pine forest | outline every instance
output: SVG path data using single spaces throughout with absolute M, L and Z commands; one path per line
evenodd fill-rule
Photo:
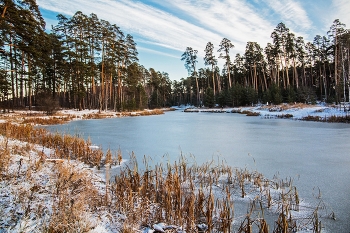
M 132 35 L 123 32 L 121 28 L 104 20 L 93 14 L 87 15 L 78 11 L 71 17 L 57 14 L 58 24 L 49 30 L 45 29 L 45 22 L 35 0 L 20 1 L 10 0 L 2 0 L 0 7 L 0 26 L 1 30 L 0 49 L 0 99 L 2 110 L 11 110 L 25 107 L 32 109 L 48 106 L 53 107 L 123 111 L 130 111 L 147 108 L 158 108 L 186 104 L 209 107 L 240 106 L 269 102 L 275 104 L 297 102 L 312 103 L 318 101 L 333 102 L 337 103 L 350 101 L 350 32 L 340 20 L 335 20 L 326 35 L 316 35 L 313 41 L 307 42 L 301 37 L 292 33 L 285 23 L 279 23 L 271 34 L 271 42 L 264 47 L 255 42 L 247 42 L 244 54 L 237 53 L 234 57 L 229 53 L 235 46 L 227 37 L 219 41 L 208 42 L 205 48 L 186 47 L 181 57 L 189 76 L 185 78 L 175 77 L 171 80 L 168 73 L 145 67 L 138 62 L 137 45 Z M 197 67 L 198 59 L 204 59 L 205 67 Z M 204 50 L 205 58 L 199 58 L 197 49 Z M 224 65 L 221 69 L 217 64 L 220 59 Z M 216 49 L 213 43 L 220 43 Z

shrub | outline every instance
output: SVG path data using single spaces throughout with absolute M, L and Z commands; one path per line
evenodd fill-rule
M 59 102 L 58 100 L 53 98 L 48 92 L 41 92 L 43 93 L 39 93 L 37 99 L 37 106 L 38 110 L 44 111 L 47 115 L 53 115 L 59 108 Z
M 245 110 L 239 113 L 244 114 L 246 114 L 246 116 L 260 116 L 260 113 L 256 112 L 253 112 Z

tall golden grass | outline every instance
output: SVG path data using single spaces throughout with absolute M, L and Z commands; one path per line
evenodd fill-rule
M 350 123 L 350 115 L 340 116 L 336 116 L 334 115 L 326 117 L 315 116 L 311 116 L 309 115 L 304 117 L 303 116 L 302 120 L 307 121 L 317 121 L 321 122 L 338 123 Z
M 168 109 L 161 109 L 145 110 L 134 112 L 109 112 L 111 111 L 105 112 L 94 112 L 83 114 L 79 114 L 79 115 L 71 113 L 72 114 L 56 113 L 53 115 L 46 115 L 39 111 L 37 112 L 31 112 L 25 113 L 25 112 L 0 115 L 0 118 L 7 121 L 16 122 L 22 124 L 45 125 L 64 124 L 74 119 L 101 119 L 117 117 L 140 116 L 144 116 L 157 115 L 164 114 L 165 111 L 174 111 L 175 109 L 170 108 Z
M 63 124 L 68 122 L 68 121 L 72 120 L 72 117 L 68 116 L 66 117 L 30 117 L 24 118 L 24 120 L 20 123 L 25 124 L 29 124 L 46 125 Z
M 1 187 L 1 194 L 8 193 L 1 197 L 6 199 L 6 201 L 0 200 L 0 219 L 4 220 L 9 218 L 12 220 L 4 221 L 0 221 L 0 229 L 11 232 L 88 232 L 94 224 L 90 222 L 89 218 L 93 215 L 92 211 L 104 205 L 100 198 L 101 194 L 91 179 L 91 174 L 86 170 L 78 170 L 74 164 L 70 164 L 67 160 L 57 159 L 50 159 L 41 151 L 37 149 L 30 143 L 18 143 L 10 145 L 8 138 L 11 137 L 12 130 L 7 128 L 6 135 L 1 144 L 1 162 L 6 162 L 6 166 L 1 166 L 0 175 L 0 179 L 7 188 Z M 54 158 L 59 156 L 54 152 L 51 156 Z M 35 221 L 35 226 L 31 225 Z M 10 165 L 11 169 L 7 169 Z
M 62 135 L 58 133 L 51 133 L 46 130 L 42 128 L 36 128 L 29 124 L 19 125 L 8 123 L 2 123 L 0 126 L 0 134 L 4 135 L 11 138 L 20 140 L 26 142 L 42 145 L 43 146 L 55 150 L 55 154 L 56 158 L 63 159 L 74 159 L 85 163 L 91 166 L 95 166 L 99 168 L 104 165 L 102 159 L 104 156 L 104 152 L 100 149 L 91 149 L 91 142 L 75 136 L 67 135 Z

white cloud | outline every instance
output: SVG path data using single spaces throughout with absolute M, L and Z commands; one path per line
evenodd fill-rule
M 216 36 L 214 34 L 168 13 L 147 5 L 140 2 L 135 2 L 127 0 L 114 1 L 110 0 L 102 0 L 93 2 L 82 0 L 69 1 L 67 0 L 60 0 L 58 4 L 56 0 L 40 0 L 39 3 L 40 7 L 50 10 L 64 13 L 70 15 L 79 10 L 86 14 L 93 12 L 100 18 L 116 24 L 126 33 L 134 34 L 141 36 L 146 39 L 164 45 L 169 48 L 183 51 L 188 46 L 193 46 L 198 43 L 198 36 L 205 35 L 208 37 Z
M 248 41 L 256 41 L 264 48 L 267 42 L 271 42 L 270 34 L 279 22 L 283 22 L 298 36 L 303 36 L 304 38 L 313 37 L 314 30 L 324 27 L 325 18 L 332 17 L 329 27 L 334 19 L 338 18 L 350 27 L 350 0 L 333 0 L 333 8 L 330 12 L 337 12 L 337 16 L 330 14 L 326 16 L 312 12 L 313 6 L 318 3 L 304 2 L 297 0 L 202 0 L 151 0 L 145 1 L 141 0 L 36 0 L 41 8 L 71 16 L 78 10 L 87 15 L 94 13 L 101 19 L 117 24 L 123 32 L 133 35 L 136 41 L 143 43 L 139 50 L 173 59 L 177 54 L 182 54 L 188 46 L 198 50 L 199 61 L 204 54 L 204 50 L 207 42 L 212 42 L 217 50 L 222 39 L 226 37 L 231 40 L 235 47 L 231 52 L 231 56 L 238 52 L 242 54 Z M 322 4 L 318 4 L 316 8 L 326 11 Z M 155 52 L 155 46 L 159 48 L 160 52 Z M 317 24 L 317 20 L 323 23 Z
M 180 51 L 184 51 L 187 46 L 192 47 L 199 51 L 199 55 L 203 55 L 203 51 L 207 42 L 212 42 L 217 47 L 224 36 L 231 40 L 235 46 L 235 51 L 244 52 L 246 41 L 254 41 L 261 42 L 264 47 L 269 38 L 272 28 L 269 22 L 260 17 L 258 13 L 253 11 L 250 5 L 241 0 L 226 0 L 222 1 L 218 0 L 189 1 L 185 0 L 164 0 L 162 3 L 167 5 L 169 13 L 138 1 L 122 0 L 99 0 L 95 1 L 77 0 L 38 0 L 38 4 L 45 9 L 71 15 L 79 10 L 86 14 L 95 13 L 99 18 L 107 20 L 112 23 L 116 23 L 125 32 L 137 36 L 143 37 L 144 39 L 164 47 Z M 181 12 L 182 16 L 191 19 L 191 21 L 186 21 L 178 17 L 172 13 L 174 11 Z
M 294 33 L 298 36 L 303 36 L 304 38 L 308 38 L 311 29 L 315 27 L 307 11 L 303 8 L 302 4 L 298 1 L 294 0 L 278 0 L 280 1 L 272 0 L 262 0 L 274 11 L 274 14 L 278 16 L 273 18 L 278 18 L 281 20 L 277 23 L 282 22 Z M 315 3 L 309 5 L 317 4 Z
M 350 1 L 348 0 L 333 0 L 332 2 L 333 8 L 332 15 L 331 21 L 332 20 L 331 24 L 335 19 L 339 19 L 342 23 L 346 24 L 346 28 L 350 28 Z M 331 26 L 331 25 L 332 24 L 328 25 Z
M 265 0 L 268 5 L 274 10 L 276 14 L 280 15 L 281 20 L 289 24 L 289 23 L 294 27 L 298 27 L 302 29 L 303 30 L 307 30 L 311 28 L 312 26 L 312 21 L 310 20 L 306 11 L 298 1 L 292 0 L 281 0 L 277 1 L 273 0 Z
M 264 47 L 269 40 L 273 27 L 268 21 L 261 17 L 257 11 L 254 11 L 253 7 L 245 1 L 239 0 L 226 0 L 222 1 L 218 0 L 205 0 L 199 1 L 177 0 L 166 0 L 161 3 L 166 7 L 176 12 L 180 12 L 193 22 L 195 24 L 205 29 L 202 34 L 193 34 L 197 42 L 196 44 L 199 51 L 202 55 L 206 44 L 209 41 L 213 43 L 217 49 L 219 44 L 224 37 L 230 39 L 235 46 L 234 51 L 244 53 L 246 42 L 251 41 L 257 41 Z
M 172 54 L 164 52 L 157 50 L 147 48 L 142 46 L 138 46 L 137 48 L 139 52 L 140 50 L 142 51 L 151 52 L 149 53 L 165 56 L 167 57 L 179 59 L 179 56 L 176 56 Z

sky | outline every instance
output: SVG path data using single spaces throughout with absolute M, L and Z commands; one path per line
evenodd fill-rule
M 317 34 L 324 37 L 335 19 L 339 19 L 342 23 L 346 24 L 346 28 L 350 28 L 350 0 L 344 0 L 37 0 L 37 3 L 46 22 L 46 29 L 50 31 L 51 25 L 57 25 L 56 15 L 61 14 L 71 17 L 75 12 L 80 11 L 88 16 L 92 13 L 97 15 L 99 19 L 107 20 L 112 24 L 116 24 L 126 34 L 131 34 L 137 44 L 139 63 L 147 68 L 153 68 L 158 71 L 168 73 L 171 80 L 179 80 L 187 77 L 188 73 L 181 58 L 187 46 L 198 51 L 198 68 L 205 68 L 203 59 L 205 46 L 209 42 L 214 43 L 214 51 L 218 51 L 220 42 L 224 38 L 230 39 L 235 47 L 231 49 L 230 56 L 234 57 L 237 53 L 244 54 L 246 42 L 258 42 L 263 49 L 271 41 L 271 33 L 281 21 L 297 36 L 302 36 L 305 41 L 312 41 Z M 220 70 L 224 63 L 222 59 L 218 59 Z M 216 59 L 220 54 L 216 52 Z

